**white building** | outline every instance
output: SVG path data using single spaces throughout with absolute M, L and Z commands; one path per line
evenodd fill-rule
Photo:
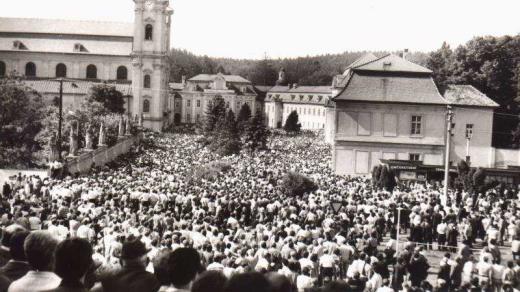
M 204 117 L 209 104 L 215 96 L 219 96 L 223 98 L 228 109 L 231 109 L 237 116 L 243 104 L 247 104 L 251 110 L 252 115 L 262 106 L 261 101 L 261 93 L 253 85 L 250 81 L 240 76 L 234 75 L 225 75 L 220 73 L 218 74 L 200 74 L 186 81 L 186 84 L 182 84 L 182 90 L 175 90 L 174 85 L 177 89 L 179 84 L 171 84 L 175 98 L 175 114 L 174 118 L 176 123 L 192 123 L 201 122 Z
M 291 85 L 278 85 L 273 87 L 267 92 L 264 109 L 267 125 L 272 128 L 279 128 L 283 126 L 287 118 L 292 111 L 298 112 L 299 121 L 303 130 L 316 130 L 325 128 L 326 116 L 326 110 L 325 106 L 332 96 L 332 91 L 330 86 L 298 86 L 296 83 Z
M 389 55 L 379 58 L 367 58 L 348 69 L 344 77 L 344 86 L 338 94 L 332 98 L 332 102 L 328 108 L 327 124 L 328 139 L 333 143 L 333 167 L 338 174 L 361 175 L 368 175 L 374 166 L 380 164 L 382 160 L 396 160 L 419 161 L 428 165 L 442 165 L 444 157 L 446 114 L 448 104 L 438 91 L 432 79 L 430 70 L 394 55 Z
M 494 111 L 499 105 L 471 85 L 449 85 L 444 94 L 445 99 L 452 105 L 453 117 L 453 132 L 451 142 L 450 160 L 455 166 L 458 161 L 468 159 L 472 167 L 495 167 L 491 151 L 492 145 L 493 115 Z
M 57 86 L 44 84 L 54 82 L 41 80 L 60 77 L 76 79 L 77 89 L 67 88 L 64 98 L 64 105 L 78 105 L 77 100 L 85 97 L 88 92 L 85 88 L 89 85 L 103 81 L 111 83 L 132 85 L 131 91 L 125 86 L 118 85 L 128 97 L 127 107 L 129 117 L 143 114 L 145 126 L 157 130 L 174 119 L 172 109 L 173 105 L 168 96 L 166 57 L 170 46 L 170 31 L 172 10 L 168 6 L 169 0 L 135 0 L 135 19 L 134 23 L 13 18 L 0 18 L 0 77 L 13 72 L 34 81 L 27 83 L 37 90 L 44 89 L 42 93 L 49 101 L 58 95 L 58 91 L 52 92 Z

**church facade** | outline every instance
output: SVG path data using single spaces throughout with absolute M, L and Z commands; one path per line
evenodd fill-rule
M 170 46 L 171 11 L 168 0 L 135 0 L 135 23 L 127 23 L 38 19 L 0 18 L 0 77 L 10 74 L 14 74 L 25 77 L 28 85 L 41 93 L 49 101 L 58 96 L 57 78 L 71 79 L 75 86 L 65 86 L 63 103 L 65 107 L 75 108 L 88 94 L 88 90 L 92 85 L 103 82 L 114 84 L 126 97 L 126 107 L 128 116 L 133 119 L 142 114 L 144 126 L 158 131 L 173 121 L 173 99 L 169 97 L 167 57 Z

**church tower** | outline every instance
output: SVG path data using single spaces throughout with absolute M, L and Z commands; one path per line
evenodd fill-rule
M 144 127 L 159 131 L 169 123 L 171 112 L 169 108 L 168 98 L 168 93 L 169 71 L 167 57 L 170 49 L 170 40 L 171 18 L 173 11 L 169 6 L 169 0 L 134 0 L 135 4 L 134 36 L 133 41 L 133 48 L 131 56 L 132 70 L 132 100 L 131 113 L 132 117 L 138 116 L 142 115 Z

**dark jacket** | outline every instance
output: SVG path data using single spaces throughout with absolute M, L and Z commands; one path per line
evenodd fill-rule
M 140 291 L 141 292 L 155 292 L 160 289 L 160 285 L 158 281 L 155 276 L 151 273 L 147 272 L 144 267 L 138 266 L 127 266 L 102 280 L 103 291 L 118 292 Z
M 11 280 L 9 281 L 14 281 L 19 279 L 25 275 L 31 268 L 29 264 L 27 262 L 10 260 L 7 264 L 0 268 L 0 274 L 5 276 Z

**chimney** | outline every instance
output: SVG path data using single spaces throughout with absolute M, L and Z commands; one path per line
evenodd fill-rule
M 289 82 L 288 87 L 289 90 L 290 88 L 291 90 L 292 86 Z
M 184 75 L 182 75 L 181 79 L 181 83 L 184 85 L 186 82 L 186 76 Z
M 406 50 L 405 48 L 402 54 L 402 58 L 406 60 L 407 59 L 408 51 L 409 51 L 406 47 Z

